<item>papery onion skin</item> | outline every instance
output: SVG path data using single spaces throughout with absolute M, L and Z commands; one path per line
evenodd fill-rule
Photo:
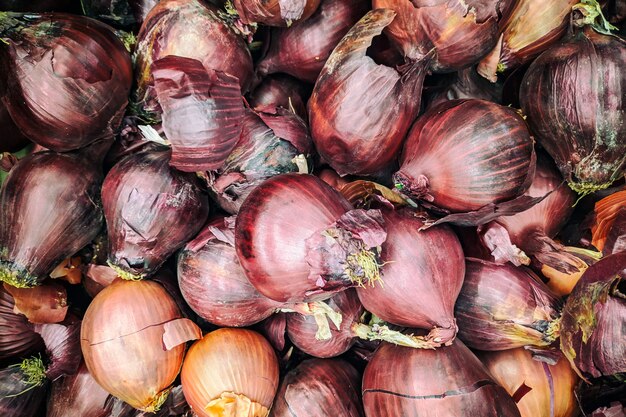
M 56 266 L 88 244 L 99 232 L 103 222 L 98 193 L 102 178 L 100 170 L 92 165 L 90 161 L 78 155 L 60 154 L 49 152 L 41 152 L 22 158 L 11 171 L 0 192 L 0 279 L 16 287 L 29 287 L 41 283 Z
M 105 404 L 110 394 L 102 388 L 91 375 L 83 362 L 78 370 L 75 374 L 66 376 L 53 382 L 48 402 L 46 417 L 74 417 L 78 416 L 101 417 L 109 417 L 110 414 L 106 408 Z
M 480 352 L 476 354 L 497 382 L 513 397 L 522 394 L 519 390 L 525 385 L 531 390 L 523 395 L 516 403 L 522 417 L 572 417 L 578 415 L 579 411 L 575 392 L 579 379 L 564 357 L 560 357 L 555 365 L 549 365 L 533 359 L 531 352 L 523 348 L 494 352 Z M 554 414 L 551 414 L 551 398 L 550 387 L 551 383 L 553 387 Z M 546 372 L 550 373 L 549 378 Z
M 165 324 L 182 317 L 180 311 L 173 300 L 163 287 L 152 281 L 131 281 L 117 280 L 99 293 L 90 304 L 83 319 L 81 330 L 81 347 L 87 368 L 93 377 L 105 390 L 136 408 L 153 412 L 157 410 L 166 398 L 170 386 L 174 381 L 180 370 L 185 350 L 184 343 L 166 351 L 163 340 Z
M 281 107 L 285 109 L 291 109 L 304 120 L 307 118 L 306 101 L 310 92 L 308 85 L 292 77 L 284 74 L 267 75 L 249 96 L 248 102 L 251 107 L 257 111 L 262 111 L 269 108 L 274 108 Z
M 418 231 L 425 224 L 411 212 L 386 210 L 383 213 L 388 236 L 382 247 L 381 259 L 384 263 L 382 277 L 384 285 L 371 288 L 356 288 L 359 298 L 365 308 L 383 320 L 393 324 L 421 329 L 441 328 L 445 335 L 444 344 L 454 339 L 457 329 L 454 317 L 454 304 L 462 286 L 465 269 L 464 255 L 459 240 L 448 226 L 436 226 L 424 231 Z
M 360 374 L 352 365 L 342 360 L 333 360 L 311 359 L 303 362 L 284 377 L 271 410 L 270 417 L 324 417 L 328 416 L 341 417 L 364 417 L 359 391 L 360 383 Z
M 81 148 L 95 141 L 113 135 L 120 124 L 132 82 L 132 70 L 130 56 L 122 43 L 109 27 L 93 19 L 75 15 L 50 13 L 39 15 L 29 15 L 28 19 L 18 14 L 11 14 L 0 17 L 2 29 L 0 36 L 5 42 L 9 57 L 3 66 L 8 74 L 7 93 L 2 99 L 15 123 L 26 137 L 44 147 L 59 152 Z
M 362 389 L 365 417 L 403 416 L 408 417 L 462 416 L 472 415 L 488 417 L 506 417 L 521 416 L 512 398 L 496 383 L 473 353 L 457 339 L 452 345 L 433 350 L 413 349 L 384 343 L 377 351 L 365 369 Z
M 592 228 L 592 243 L 598 250 L 602 251 L 606 254 L 612 253 L 612 247 L 605 247 L 607 240 L 610 240 L 610 235 L 619 228 L 620 220 L 626 218 L 626 190 L 622 190 L 614 193 L 596 202 L 594 208 L 594 218 Z M 626 244 L 625 240 L 622 245 Z M 626 230 L 621 231 L 626 233 Z
M 23 357 L 34 352 L 39 351 L 43 348 L 43 342 L 40 336 L 34 331 L 33 326 L 24 315 L 15 313 L 13 310 L 15 304 L 12 295 L 5 290 L 3 286 L 0 286 L 0 362 L 4 362 L 7 359 L 18 357 Z
M 291 24 L 306 20 L 316 11 L 320 4 L 320 0 L 306 0 L 302 1 L 296 0 L 233 0 L 233 4 L 239 15 L 240 20 L 245 24 L 259 23 L 269 26 L 290 26 Z
M 514 110 L 483 100 L 468 99 L 448 101 L 437 106 L 420 117 L 409 133 L 400 160 L 400 170 L 393 175 L 398 188 L 409 197 L 425 200 L 442 209 L 452 212 L 465 212 L 475 210 L 487 205 L 512 199 L 524 193 L 529 186 L 534 171 L 533 154 L 533 141 L 523 120 Z
M 471 348 L 488 351 L 505 350 L 529 345 L 534 346 L 549 346 L 558 336 L 559 313 L 560 301 L 529 269 L 522 267 L 515 267 L 509 264 L 499 265 L 489 262 L 467 258 L 465 279 L 455 307 L 455 315 L 459 329 L 458 337 Z
M 520 92 L 520 101 L 528 122 L 538 142 L 552 157 L 571 188 L 583 195 L 607 187 L 624 173 L 626 149 L 626 123 L 624 113 L 626 102 L 626 74 L 622 69 L 626 64 L 626 42 L 619 37 L 599 34 L 590 27 L 586 27 L 548 49 L 535 60 L 525 74 Z
M 201 228 L 208 216 L 209 207 L 207 195 L 201 190 L 198 179 L 192 174 L 179 172 L 169 166 L 169 150 L 160 150 L 131 155 L 120 162 L 108 173 L 102 187 L 102 200 L 107 226 L 109 247 L 108 254 L 108 262 L 122 277 L 133 278 L 142 278 L 154 273 L 172 254 L 194 236 Z
M 240 415 L 231 411 L 222 413 L 222 405 L 226 405 L 230 402 L 221 395 L 230 394 L 244 397 L 252 403 L 249 417 L 266 417 L 271 406 L 278 387 L 279 377 L 278 361 L 270 344 L 259 334 L 250 330 L 223 328 L 207 334 L 190 348 L 184 362 L 181 374 L 181 381 L 185 397 L 195 413 L 200 417 L 235 417 Z M 210 402 L 222 398 L 217 404 Z
M 381 33 L 383 29 L 393 21 L 395 13 L 387 9 L 372 10 L 354 26 L 336 47 L 319 75 L 308 105 L 311 135 L 321 157 L 341 176 L 349 174 L 368 175 L 375 174 L 389 167 L 396 159 L 405 137 L 419 110 L 422 85 L 425 76 L 429 58 L 410 63 L 402 67 L 402 74 L 394 69 L 377 64 L 365 54 L 373 38 Z
M 257 64 L 257 72 L 262 75 L 278 73 L 285 73 L 307 82 L 314 84 L 333 50 L 353 25 L 367 12 L 369 4 L 363 0 L 346 0 L 342 1 L 322 0 L 317 12 L 305 21 L 294 25 L 288 28 L 278 28 L 271 31 L 270 45 L 266 54 Z

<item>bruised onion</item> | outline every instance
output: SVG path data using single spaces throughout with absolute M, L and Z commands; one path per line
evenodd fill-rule
M 131 60 L 128 51 L 109 27 L 95 20 L 81 16 L 65 14 L 28 14 L 6 13 L 0 16 L 0 37 L 4 42 L 2 46 L 9 56 L 2 66 L 7 75 L 7 93 L 2 99 L 15 123 L 26 137 L 44 147 L 59 152 L 81 148 L 99 139 L 113 136 L 120 123 L 126 106 L 132 80 Z
M 51 393 L 48 399 L 48 404 L 46 417 L 71 417 L 78 416 L 101 417 L 110 417 L 105 404 L 110 394 L 100 386 L 91 375 L 83 362 L 76 373 L 57 380 L 52 383 Z
M 248 101 L 251 108 L 257 111 L 261 111 L 281 107 L 285 109 L 290 109 L 304 120 L 307 118 L 306 103 L 309 91 L 308 85 L 290 76 L 283 74 L 276 74 L 265 77 L 259 86 L 251 93 Z
M 288 28 L 280 28 L 272 29 L 270 37 L 269 48 L 265 55 L 257 64 L 257 72 L 262 75 L 278 73 L 285 73 L 307 82 L 314 83 L 331 53 L 347 32 L 368 10 L 369 2 L 362 0 L 346 0 L 342 1 L 328 0 L 322 0 L 318 10 L 307 20 L 296 24 Z
M 57 154 L 50 152 L 41 152 L 22 158 L 11 171 L 0 193 L 0 279 L 15 287 L 29 287 L 41 283 L 56 266 L 88 244 L 99 232 L 103 222 L 98 193 L 99 187 L 102 180 L 100 170 L 92 165 L 88 159 L 72 154 Z
M 40 336 L 34 331 L 33 326 L 24 315 L 17 313 L 13 311 L 15 304 L 14 300 L 11 294 L 5 290 L 3 286 L 0 286 L 0 361 L 4 362 L 7 359 L 15 357 L 23 357 L 32 353 L 39 351 L 43 348 L 43 342 Z
M 161 150 L 131 155 L 119 162 L 108 174 L 102 186 L 102 200 L 107 226 L 109 248 L 108 255 L 109 265 L 115 269 L 121 277 L 138 279 L 153 274 L 172 254 L 189 240 L 200 230 L 208 215 L 208 198 L 200 188 L 198 179 L 192 174 L 179 172 L 169 166 L 169 150 Z
M 183 364 L 181 379 L 184 394 L 193 411 L 200 417 L 236 417 L 240 416 L 263 417 L 267 416 L 278 387 L 279 378 L 278 361 L 270 344 L 259 334 L 250 330 L 225 328 L 211 332 L 191 346 Z
M 588 268 L 576 285 L 565 303 L 561 325 L 561 349 L 575 370 L 583 377 L 609 375 L 626 372 L 626 347 L 625 341 L 626 318 L 626 252 L 620 252 L 605 257 Z
M 35 417 L 40 415 L 40 408 L 46 395 L 47 381 L 45 377 L 43 363 L 41 358 L 34 357 L 25 360 L 20 363 L 11 365 L 0 370 L 0 415 L 11 417 Z
M 247 24 L 251 24 L 258 23 L 270 26 L 289 26 L 294 23 L 308 19 L 316 10 L 320 4 L 320 0 L 232 0 L 233 5 L 237 12 L 242 23 Z
M 433 350 L 423 350 L 385 344 L 379 348 L 365 369 L 362 389 L 365 417 L 401 416 L 406 417 L 429 416 L 457 416 L 506 417 L 521 416 L 514 401 L 503 388 L 496 383 L 485 368 L 471 351 L 457 339 L 452 345 Z
M 311 359 L 303 362 L 287 374 L 282 381 L 269 417 L 325 417 L 329 416 L 340 417 L 363 417 L 363 411 L 359 393 L 360 381 L 360 374 L 353 366 L 342 360 L 333 360 Z
M 524 77 L 520 93 L 520 101 L 528 122 L 539 144 L 552 156 L 561 172 L 573 190 L 583 195 L 607 187 L 623 174 L 626 168 L 626 143 L 623 139 L 626 134 L 625 106 L 626 102 L 626 73 L 622 70 L 626 64 L 626 42 L 616 36 L 600 34 L 588 25 L 544 52 L 532 63 Z
M 394 174 L 395 185 L 407 196 L 425 201 L 441 209 L 451 212 L 466 212 L 476 210 L 484 206 L 513 199 L 524 193 L 530 184 L 535 167 L 533 141 L 523 120 L 514 110 L 484 100 L 468 99 L 443 102 L 420 117 L 409 134 L 400 159 L 400 170 Z
M 388 9 L 372 10 L 356 24 L 350 30 L 337 46 L 326 63 L 319 76 L 308 105 L 311 136 L 321 157 L 341 176 L 349 174 L 368 175 L 375 174 L 387 168 L 395 161 L 404 139 L 419 110 L 422 85 L 430 57 L 408 63 L 397 70 L 378 64 L 365 54 L 373 39 L 394 20 L 396 13 Z
M 509 264 L 499 265 L 484 261 L 467 258 L 465 279 L 455 307 L 455 315 L 459 328 L 458 336 L 471 348 L 488 351 L 503 350 L 526 346 L 549 346 L 558 338 L 560 325 L 559 299 L 527 268 L 513 266 Z

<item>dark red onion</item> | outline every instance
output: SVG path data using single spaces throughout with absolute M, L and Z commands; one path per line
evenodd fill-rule
M 78 370 L 75 374 L 66 376 L 53 382 L 50 395 L 48 398 L 48 404 L 46 417 L 73 417 L 78 416 L 101 417 L 109 417 L 110 414 L 107 409 L 106 403 L 109 395 L 93 378 L 83 362 Z
M 322 0 L 318 10 L 307 20 L 296 24 L 288 28 L 282 28 L 272 29 L 269 48 L 266 54 L 257 64 L 257 72 L 263 75 L 277 73 L 285 73 L 307 82 L 314 83 L 331 53 L 351 27 L 366 13 L 369 8 L 368 2 L 363 0 L 346 0 L 342 1 L 328 0 Z
M 420 117 L 409 133 L 400 161 L 400 170 L 393 175 L 397 188 L 410 197 L 426 201 L 439 208 L 452 212 L 466 212 L 476 210 L 484 206 L 513 199 L 523 194 L 529 186 L 535 170 L 533 142 L 523 119 L 512 109 L 482 100 L 469 99 L 448 101 L 437 106 Z
M 7 93 L 2 99 L 15 123 L 26 137 L 47 148 L 59 152 L 81 148 L 99 139 L 113 136 L 122 119 L 132 80 L 132 68 L 129 54 L 122 43 L 108 26 L 89 18 L 75 15 L 50 13 L 39 15 L 10 13 L 0 17 L 0 36 L 4 42 L 2 46 L 8 53 L 8 58 L 2 66 L 8 75 Z
M 625 106 L 626 102 L 626 72 L 622 71 L 626 64 L 626 42 L 616 36 L 600 34 L 588 26 L 553 46 L 536 59 L 525 74 L 520 94 L 520 101 L 528 122 L 538 141 L 555 160 L 559 169 L 573 190 L 584 195 L 607 187 L 625 173 L 626 166 L 626 142 L 622 139 L 626 134 Z
M 264 295 L 275 300 L 297 302 L 325 299 L 333 293 L 355 285 L 373 285 L 380 278 L 377 257 L 377 247 L 385 240 L 385 232 L 381 225 L 382 219 L 378 211 L 351 210 L 350 204 L 337 192 L 318 178 L 308 174 L 282 174 L 267 180 L 252 191 L 240 209 L 235 228 L 235 244 L 240 262 L 251 284 Z
M 363 409 L 359 393 L 360 381 L 360 373 L 351 365 L 343 360 L 311 359 L 303 362 L 285 376 L 276 395 L 269 417 L 363 417 Z
M 381 33 L 383 29 L 393 21 L 395 13 L 387 9 L 372 10 L 354 26 L 336 47 L 320 74 L 308 104 L 311 135 L 321 157 L 342 176 L 349 174 L 369 175 L 382 171 L 395 161 L 404 139 L 419 110 L 422 85 L 429 58 L 407 64 L 398 71 L 378 64 L 365 54 L 373 38 Z
M 11 417 L 35 417 L 40 415 L 40 408 L 46 396 L 47 382 L 44 371 L 44 366 L 41 358 L 37 358 L 33 357 L 16 364 L 0 369 L 0 415 Z
M 16 287 L 28 287 L 41 283 L 56 266 L 88 244 L 99 232 L 103 222 L 102 212 L 99 206 L 99 187 L 102 180 L 100 170 L 93 166 L 88 159 L 77 155 L 41 152 L 22 158 L 11 171 L 0 193 L 0 275 L 0 279 Z
M 231 0 L 237 12 L 242 23 L 247 24 L 251 24 L 258 23 L 270 26 L 290 26 L 295 23 L 308 19 L 317 9 L 321 0 Z
M 16 313 L 13 310 L 15 305 L 14 300 L 10 293 L 5 290 L 3 286 L 0 286 L 0 361 L 3 362 L 7 359 L 18 357 L 24 357 L 28 355 L 41 350 L 44 346 L 41 338 L 34 330 L 33 326 L 24 315 Z
M 455 315 L 459 328 L 458 337 L 471 348 L 488 351 L 509 349 L 525 346 L 549 346 L 558 338 L 560 321 L 559 300 L 528 268 L 516 267 L 509 264 L 499 265 L 484 261 L 467 258 L 465 279 L 455 307 Z
M 248 101 L 250 106 L 257 111 L 281 107 L 285 109 L 290 109 L 304 120 L 307 118 L 306 101 L 310 92 L 308 85 L 290 76 L 283 74 L 276 74 L 265 77 L 259 86 L 251 93 Z
M 429 416 L 468 416 L 472 415 L 484 417 L 519 417 L 520 415 L 514 401 L 503 388 L 496 383 L 476 356 L 457 339 L 452 345 L 434 350 L 413 349 L 386 344 L 380 347 L 365 369 L 362 389 L 364 409 L 366 417 L 376 417 L 399 416 L 406 417 Z
M 120 276 L 130 279 L 140 279 L 155 273 L 167 258 L 194 236 L 201 228 L 208 216 L 209 207 L 207 195 L 201 190 L 197 177 L 190 173 L 178 172 L 169 166 L 170 155 L 168 149 L 131 155 L 120 162 L 109 172 L 102 186 L 102 200 L 107 226 L 109 249 L 108 263 Z
M 457 72 L 452 82 L 441 88 L 437 89 L 428 101 L 427 109 L 430 109 L 445 101 L 460 99 L 480 99 L 490 101 L 501 104 L 503 85 L 491 83 L 477 73 L 475 67 L 468 67 Z
M 561 349 L 575 370 L 582 376 L 594 376 L 611 375 L 626 372 L 626 347 L 625 341 L 626 319 L 626 251 L 607 256 L 587 269 L 568 298 L 563 309 L 561 325 Z

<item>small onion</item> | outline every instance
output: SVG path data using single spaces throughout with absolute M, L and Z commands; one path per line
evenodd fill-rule
M 200 417 L 267 417 L 278 387 L 279 377 L 278 361 L 270 344 L 259 334 L 250 330 L 225 328 L 210 332 L 190 348 L 182 367 L 181 380 L 185 397 L 195 413 Z
M 258 23 L 270 26 L 289 26 L 294 23 L 308 19 L 316 10 L 320 4 L 320 0 L 232 0 L 234 6 L 242 23 L 249 24 Z

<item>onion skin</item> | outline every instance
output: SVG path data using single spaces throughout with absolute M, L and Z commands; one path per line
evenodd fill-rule
M 40 336 L 34 331 L 33 326 L 24 315 L 15 313 L 13 310 L 15 304 L 12 295 L 0 285 L 0 361 L 4 362 L 7 359 L 18 357 L 23 357 L 40 350 L 43 348 L 43 342 Z
M 531 64 L 523 79 L 520 95 L 520 101 L 528 122 L 539 143 L 552 157 L 571 188 L 583 195 L 607 187 L 624 173 L 625 168 L 626 142 L 622 139 L 626 134 L 625 108 L 626 100 L 626 73 L 621 70 L 626 64 L 626 44 L 621 38 L 599 34 L 590 27 L 586 27 L 547 50 Z
M 120 123 L 126 106 L 132 80 L 132 72 L 130 56 L 122 43 L 109 27 L 93 19 L 75 15 L 53 13 L 38 15 L 29 14 L 27 19 L 20 14 L 12 13 L 0 17 L 0 36 L 6 43 L 1 46 L 7 49 L 9 58 L 4 65 L 8 74 L 7 93 L 2 99 L 15 123 L 24 135 L 34 142 L 56 152 L 63 152 L 84 147 L 97 140 L 113 135 Z
M 477 73 L 475 67 L 468 67 L 457 72 L 456 76 L 452 82 L 448 85 L 435 92 L 428 100 L 427 109 L 428 110 L 445 101 L 460 99 L 478 99 L 490 101 L 497 103 L 502 103 L 503 86 L 499 84 L 493 84 L 486 80 Z
M 105 405 L 109 396 L 108 392 L 101 388 L 89 372 L 86 366 L 83 362 L 78 370 L 75 374 L 66 376 L 53 382 L 48 402 L 46 417 L 73 417 L 78 416 L 101 417 L 109 417 L 110 415 Z
M 310 92 L 307 85 L 292 77 L 284 74 L 277 74 L 266 76 L 257 88 L 251 93 L 248 102 L 252 109 L 259 111 L 280 107 L 287 109 L 291 109 L 305 121 L 307 118 L 306 101 Z
M 381 33 L 383 29 L 393 21 L 396 12 L 386 9 L 372 10 L 354 26 L 336 47 L 319 75 L 308 105 L 311 135 L 321 157 L 342 177 L 348 174 L 369 175 L 375 174 L 389 167 L 396 159 L 405 137 L 419 110 L 422 86 L 429 58 L 410 63 L 402 67 L 402 73 L 390 68 L 376 64 L 366 53 L 373 38 Z
M 624 284 L 626 277 L 626 252 L 621 252 L 605 257 L 587 269 L 568 298 L 563 309 L 563 315 L 561 327 L 561 349 L 574 369 L 583 377 L 610 375 L 626 372 L 626 345 L 623 343 L 626 319 L 626 306 Z
M 11 171 L 0 192 L 0 279 L 16 287 L 29 287 L 40 284 L 56 266 L 88 244 L 99 232 L 103 222 L 98 193 L 102 178 L 101 173 L 91 165 L 90 161 L 77 155 L 41 152 L 22 158 Z
M 528 269 L 507 264 L 499 265 L 484 261 L 467 259 L 465 279 L 455 307 L 455 315 L 459 328 L 458 337 L 471 348 L 488 351 L 506 350 L 524 346 L 548 346 L 558 337 L 559 315 L 559 299 Z
M 512 398 L 494 381 L 485 368 L 471 351 L 457 339 L 452 345 L 435 350 L 413 349 L 384 343 L 377 351 L 365 370 L 362 389 L 365 417 L 401 416 L 406 417 L 466 416 L 471 415 L 489 417 L 506 417 L 521 416 Z
M 448 101 L 437 106 L 420 117 L 409 133 L 400 160 L 400 170 L 393 175 L 397 188 L 410 197 L 426 201 L 439 208 L 452 212 L 466 212 L 476 210 L 489 204 L 510 200 L 523 194 L 529 186 L 534 172 L 533 141 L 523 120 L 514 110 L 483 100 L 468 99 Z
M 303 362 L 284 377 L 269 417 L 324 417 L 328 416 L 343 417 L 364 417 L 359 391 L 360 382 L 360 375 L 356 369 L 347 362 L 340 360 L 333 360 L 311 359 Z
M 388 236 L 382 247 L 381 258 L 384 262 L 382 278 L 385 285 L 371 288 L 357 288 L 357 293 L 361 302 L 365 308 L 383 320 L 393 324 L 415 328 L 430 329 L 436 328 L 442 343 L 447 344 L 454 339 L 457 329 L 454 317 L 454 304 L 462 286 L 465 269 L 463 252 L 459 240 L 448 226 L 437 226 L 424 231 L 418 231 L 424 224 L 412 212 L 385 210 L 383 215 Z
M 109 247 L 108 262 L 123 277 L 134 279 L 146 277 L 157 271 L 167 258 L 194 236 L 201 228 L 208 216 L 209 206 L 207 197 L 200 188 L 196 177 L 192 174 L 178 172 L 169 166 L 169 151 L 163 150 L 132 155 L 119 162 L 108 174 L 102 186 L 102 200 L 107 226 Z
M 619 239 L 619 235 L 613 232 L 617 232 L 621 225 L 621 233 L 625 235 L 626 229 L 623 225 L 626 218 L 626 190 L 613 193 L 595 203 L 594 210 L 595 215 L 592 227 L 592 243 L 598 250 L 603 251 L 604 255 L 620 251 L 619 249 L 626 250 L 626 237 L 621 238 L 621 244 Z M 615 238 L 611 239 L 613 233 Z M 617 250 L 613 250 L 615 245 Z M 609 245 L 605 244 L 609 241 Z
M 342 1 L 322 0 L 318 10 L 307 20 L 294 25 L 288 28 L 277 28 L 272 30 L 269 49 L 266 54 L 257 64 L 257 73 L 261 75 L 280 73 L 285 73 L 307 82 L 314 84 L 333 50 L 349 30 L 369 9 L 368 1 L 358 0 L 346 0 Z
M 575 393 L 579 380 L 565 358 L 561 357 L 555 365 L 549 365 L 533 359 L 531 354 L 528 350 L 521 348 L 503 351 L 477 353 L 480 359 L 494 378 L 514 399 L 519 395 L 523 395 L 516 403 L 522 417 L 572 417 L 578 415 L 579 411 Z M 551 414 L 551 403 L 550 382 L 546 373 L 546 367 L 551 376 L 553 387 L 554 414 Z M 531 390 L 525 394 L 521 391 L 524 385 Z
M 247 24 L 259 23 L 269 26 L 291 26 L 291 24 L 308 19 L 316 10 L 320 4 L 320 0 L 304 0 L 304 2 L 296 0 L 233 0 L 233 4 L 237 12 L 242 23 Z
M 250 417 L 267 417 L 278 387 L 279 377 L 278 361 L 274 352 L 267 340 L 257 333 L 249 330 L 223 328 L 207 334 L 190 348 L 183 365 L 181 379 L 184 395 L 194 412 L 200 417 L 236 417 L 243 415 Z M 248 414 L 239 414 L 239 401 L 252 407 Z M 238 396 L 236 403 L 229 406 L 229 393 Z

